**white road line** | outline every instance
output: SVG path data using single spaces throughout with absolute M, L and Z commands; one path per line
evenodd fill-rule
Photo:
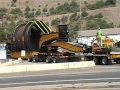
M 35 84 L 39 83 L 40 84 L 49 83 L 62 82 L 66 82 L 79 81 L 90 81 L 103 80 L 120 80 L 120 78 L 98 78 L 94 79 L 81 79 L 67 80 L 62 80 L 48 81 L 44 81 L 32 82 L 28 82 L 14 83 L 10 83 L 4 84 L 0 84 L 0 86 L 7 86 L 16 85 L 20 85 L 31 84 Z
M 62 76 L 78 76 L 78 75 L 96 75 L 96 74 L 92 74 L 92 73 L 83 73 L 83 74 L 64 74 L 64 75 L 62 75 Z M 61 75 L 60 76 L 61 76 Z

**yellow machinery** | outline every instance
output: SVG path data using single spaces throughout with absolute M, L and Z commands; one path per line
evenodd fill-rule
M 95 43 L 92 44 L 92 46 L 93 60 L 94 60 L 96 64 L 111 64 L 112 62 L 112 60 L 116 62 L 116 63 L 120 63 L 120 52 L 113 51 L 114 47 L 115 48 L 113 39 L 108 37 L 106 37 L 102 39 L 101 42 L 101 46 L 97 46 L 97 44 Z
M 68 30 L 67 25 L 59 25 L 58 30 L 58 32 L 52 32 L 49 28 L 44 22 L 40 21 L 31 21 L 27 23 L 24 23 L 18 26 L 15 31 L 15 36 L 11 37 L 7 43 L 6 49 L 7 49 L 8 53 L 7 55 L 12 58 L 17 58 L 21 57 L 23 59 L 28 59 L 28 61 L 35 61 L 33 62 L 40 61 L 44 61 L 48 63 L 52 62 L 57 63 L 55 62 L 66 61 L 75 61 L 75 58 L 79 58 L 78 61 L 81 58 L 88 58 L 83 60 L 94 60 L 96 64 L 111 64 L 113 59 L 116 63 L 120 63 L 119 58 L 120 60 L 120 53 L 118 52 L 112 52 L 112 48 L 114 47 L 114 41 L 110 38 L 104 38 L 101 40 L 102 42 L 101 46 L 99 46 L 93 42 L 97 39 L 93 40 L 91 47 L 85 46 L 84 48 L 84 46 L 73 43 L 68 42 Z M 24 56 L 21 55 L 21 51 L 24 51 Z M 64 51 L 60 51 L 59 48 L 65 49 Z
M 109 47 L 107 48 L 113 47 L 114 42 L 112 38 L 107 37 L 103 39 L 102 40 L 102 46 L 105 47 Z
M 75 57 L 75 53 L 71 53 L 71 51 L 74 52 L 83 52 L 83 47 L 72 44 L 67 42 L 68 40 L 68 30 L 67 25 L 59 25 L 58 30 L 60 31 L 58 32 L 52 32 L 49 28 L 44 22 L 40 21 L 31 21 L 27 23 L 24 23 L 18 26 L 15 31 L 15 37 L 14 35 L 11 39 L 10 38 L 11 42 L 7 42 L 7 47 L 6 45 L 8 52 L 8 56 L 12 58 L 17 58 L 21 57 L 23 59 L 28 59 L 28 61 L 38 61 L 55 62 L 59 62 L 60 59 L 58 58 L 65 57 L 69 57 L 67 58 L 74 57 Z M 60 47 L 65 49 L 69 51 L 67 52 L 59 52 L 58 48 Z M 21 56 L 21 51 L 25 51 L 25 55 L 23 56 Z

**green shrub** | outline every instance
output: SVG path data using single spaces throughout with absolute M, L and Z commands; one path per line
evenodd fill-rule
M 18 1 L 16 0 L 11 0 L 15 3 Z
M 103 8 L 105 6 L 105 2 L 101 0 L 99 1 L 97 1 L 95 5 L 96 7 L 96 9 Z
M 38 9 L 35 14 L 37 16 L 41 14 L 41 10 L 39 9 Z
M 70 21 L 72 21 L 73 22 L 78 20 L 79 18 L 77 15 L 77 13 L 75 13 L 70 16 Z
M 51 26 L 55 26 L 59 25 L 60 21 L 60 19 L 58 18 L 54 19 L 51 21 Z
M 81 17 L 85 17 L 88 16 L 88 13 L 84 10 L 81 15 L 83 16 Z
M 43 8 L 43 12 L 47 12 L 49 10 L 46 8 L 47 7 Z
M 99 25 L 101 29 L 109 28 L 113 28 L 114 27 L 113 23 L 108 23 L 104 20 L 100 18 L 95 18 L 97 19 L 89 20 L 86 24 L 86 26 L 88 30 L 92 30 L 97 29 L 98 24 Z
M 106 0 L 105 4 L 108 5 L 115 5 L 116 4 L 116 0 Z
M 99 14 L 94 15 L 94 18 L 103 18 L 103 17 L 102 13 L 97 13 Z
M 13 21 L 11 22 L 10 23 L 6 25 L 6 30 L 8 30 L 8 32 L 14 32 L 15 31 L 16 23 Z
M 70 5 L 70 12 L 76 12 L 80 11 L 80 9 L 79 4 L 75 1 L 74 0 L 70 3 L 69 7 Z
M 80 22 L 78 21 L 74 21 L 76 22 L 71 22 L 68 24 L 69 32 L 69 37 L 70 35 L 69 40 L 72 41 L 75 39 L 76 39 L 77 33 L 80 29 Z
M 12 9 L 10 13 L 14 15 L 22 15 L 22 10 L 21 12 L 20 8 L 16 8 Z
M 68 21 L 68 17 L 66 16 L 62 16 L 61 21 L 61 22 L 66 23 Z
M 105 7 L 105 2 L 101 0 L 99 1 L 95 2 L 97 3 L 92 4 L 88 4 L 87 7 L 87 8 L 92 10 L 93 9 L 97 9 Z
M 51 14 L 56 14 L 56 10 L 53 6 L 52 9 L 51 7 L 49 11 L 50 13 Z
M 51 15 L 52 14 L 63 14 L 75 12 L 81 11 L 80 10 L 79 6 L 76 1 L 72 0 L 74 1 L 72 1 L 69 3 L 65 2 L 64 4 L 59 4 L 55 9 L 54 7 L 50 8 L 50 11 L 49 9 Z
M 26 18 L 34 18 L 34 12 L 25 12 L 25 14 L 24 14 Z
M 89 20 L 94 19 L 94 16 L 92 15 L 90 15 L 85 19 Z
M 30 11 L 30 7 L 28 5 L 25 9 L 25 12 L 29 12 Z
M 88 21 L 86 24 L 87 30 L 93 30 L 97 28 L 97 26 L 95 22 L 93 21 Z
M 5 28 L 1 25 L 0 26 L 0 42 L 4 42 L 6 37 L 4 36 L 6 35 L 4 31 Z
M 7 9 L 5 8 L 0 8 L 0 18 L 1 20 L 6 13 L 7 13 Z

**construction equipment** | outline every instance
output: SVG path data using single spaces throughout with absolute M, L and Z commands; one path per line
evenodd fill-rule
M 67 25 L 59 25 L 58 30 L 60 32 L 52 32 L 49 28 L 44 22 L 40 21 L 31 21 L 27 23 L 24 23 L 18 26 L 15 31 L 15 35 L 10 39 L 12 41 L 8 42 L 6 47 L 8 52 L 8 56 L 12 58 L 17 58 L 21 57 L 23 59 L 28 59 L 28 61 L 35 61 L 33 62 L 40 61 L 45 61 L 49 63 L 52 62 L 60 62 L 64 57 L 64 60 L 69 61 L 74 61 L 73 57 L 74 58 L 76 58 L 75 52 L 79 52 L 77 53 L 83 52 L 83 48 L 84 47 L 69 43 L 68 42 L 68 29 Z M 59 52 L 59 48 L 63 48 L 68 51 L 64 52 Z M 24 51 L 25 53 L 25 55 L 21 55 L 21 51 Z
M 112 64 L 112 61 L 115 61 L 116 63 L 120 63 L 120 52 L 113 51 L 113 48 L 115 48 L 113 39 L 106 37 L 101 40 L 102 41 L 102 45 L 100 46 L 99 47 L 96 43 L 92 42 L 92 46 L 89 47 L 88 49 L 89 49 L 87 53 L 86 53 L 84 57 L 85 57 L 85 60 L 91 60 L 89 59 L 95 60 L 93 61 L 97 64 L 101 64 L 108 65 Z M 94 39 L 93 41 L 95 41 Z
M 94 39 L 91 46 L 87 46 L 83 44 L 77 44 L 72 42 L 68 42 L 68 29 L 67 25 L 59 25 L 58 30 L 58 32 L 53 32 L 44 22 L 40 21 L 31 21 L 27 23 L 24 23 L 18 26 L 15 31 L 15 35 L 9 39 L 8 39 L 6 47 L 8 53 L 7 55 L 12 58 L 19 58 L 26 59 L 31 62 L 32 61 L 36 62 L 39 61 L 43 61 L 48 63 L 52 62 L 56 63 L 62 61 L 75 61 L 76 59 L 81 60 L 79 59 L 87 61 L 92 60 L 97 64 L 103 64 L 107 65 L 112 64 L 112 61 L 115 61 L 116 63 L 120 63 L 120 52 L 113 51 L 114 47 L 114 43 L 112 39 L 107 37 L 103 39 L 102 40 L 102 44 L 103 45 L 99 46 L 93 42 L 95 41 Z M 23 50 L 23 55 L 22 53 Z

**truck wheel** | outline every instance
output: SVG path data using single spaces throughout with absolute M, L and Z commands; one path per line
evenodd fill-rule
M 94 61 L 96 65 L 100 65 L 99 61 L 97 57 L 93 57 L 93 61 Z
M 53 63 L 58 63 L 59 61 L 58 57 L 56 56 L 54 57 L 53 58 Z
M 52 57 L 50 56 L 49 55 L 46 59 L 46 63 L 51 63 L 51 61 Z
M 33 60 L 33 58 L 29 57 L 28 60 L 28 62 L 32 62 Z
M 120 61 L 116 61 L 117 64 L 120 64 Z
M 107 65 L 108 63 L 108 59 L 105 57 L 103 57 L 101 62 L 103 65 Z
M 36 56 L 34 57 L 32 62 L 38 62 L 39 61 L 38 56 Z
M 85 57 L 84 60 L 85 61 L 90 61 L 89 57 Z
M 50 63 L 50 62 L 48 58 L 46 58 L 46 63 Z
M 107 65 L 111 65 L 112 63 L 111 59 L 110 61 L 109 59 Z
M 112 63 L 113 62 L 106 57 L 103 57 L 101 63 L 104 65 L 111 65 Z

